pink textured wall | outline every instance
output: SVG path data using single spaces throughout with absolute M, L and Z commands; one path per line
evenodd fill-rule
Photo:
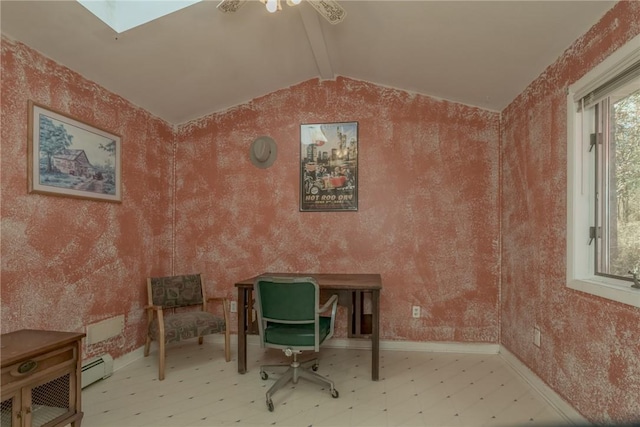
M 108 351 L 116 357 L 140 347 L 144 335 L 142 306 L 146 303 L 144 277 L 150 273 L 159 274 L 168 272 L 170 265 L 170 217 L 173 129 L 168 124 L 64 67 L 46 58 L 24 45 L 2 37 L 1 134 L 1 263 L 2 333 L 25 328 L 83 331 L 86 325 L 117 315 L 125 315 L 125 329 L 123 335 L 84 349 L 86 357 Z M 119 204 L 27 193 L 27 103 L 30 99 L 122 136 L 123 203 Z
M 230 291 L 234 281 L 266 271 L 381 273 L 383 281 L 381 334 L 383 339 L 425 341 L 498 342 L 498 154 L 499 114 L 344 78 L 333 81 L 312 80 L 268 95 L 224 113 L 216 114 L 188 123 L 178 129 L 177 172 L 176 269 L 194 267 L 213 276 L 218 287 Z M 359 212 L 299 213 L 299 187 L 300 123 L 355 121 L 359 123 Z M 278 144 L 278 159 L 270 169 L 259 169 L 250 164 L 248 152 L 251 141 L 259 135 L 270 135 Z M 411 305 L 422 306 L 424 318 L 411 319 Z
M 269 95 L 220 114 L 214 114 L 173 129 L 165 123 L 23 45 L 2 39 L 2 332 L 31 327 L 81 331 L 85 325 L 120 314 L 126 314 L 125 335 L 86 350 L 89 355 L 108 350 L 115 358 L 143 345 L 144 280 L 147 275 L 199 271 L 205 275 L 209 294 L 235 296 L 233 282 L 266 270 L 325 272 L 380 272 L 384 281 L 381 334 L 387 340 L 498 342 L 498 156 L 499 114 L 346 79 L 323 83 L 313 80 Z M 26 194 L 26 103 L 29 98 L 123 136 L 123 204 L 117 204 Z M 299 123 L 356 120 L 360 126 L 359 212 L 335 213 L 301 213 L 298 209 Z M 278 140 L 279 153 L 277 163 L 268 170 L 257 169 L 247 160 L 250 141 L 265 133 Z M 412 304 L 423 307 L 422 319 L 410 318 Z
M 586 416 L 595 421 L 627 420 L 640 414 L 640 315 L 637 309 L 565 289 L 566 131 L 565 88 L 640 30 L 640 2 L 621 2 L 598 24 L 578 41 L 503 112 L 501 129 L 499 114 L 343 78 L 325 82 L 312 80 L 172 129 L 170 125 L 23 45 L 2 37 L 1 191 L 2 333 L 27 327 L 82 331 L 85 325 L 122 313 L 127 317 L 124 336 L 86 350 L 87 355 L 108 351 L 117 358 L 143 345 L 144 278 L 148 275 L 200 270 L 206 277 L 210 293 L 234 296 L 233 282 L 266 270 L 329 272 L 381 272 L 384 282 L 381 331 L 384 340 L 501 342 Z M 26 185 L 27 99 L 42 103 L 123 136 L 123 204 L 118 204 L 27 194 Z M 341 213 L 299 213 L 298 208 L 299 125 L 307 122 L 359 121 L 360 131 L 360 211 Z M 265 134 L 274 137 L 280 148 L 275 166 L 265 170 L 254 168 L 248 160 L 248 146 L 255 137 Z M 530 341 L 534 324 L 542 327 L 543 345 L 539 350 Z M 410 306 L 421 305 L 424 318 L 410 319 Z
M 525 363 L 555 390 L 592 421 L 600 422 L 640 420 L 640 309 L 570 290 L 565 287 L 567 154 L 566 145 L 566 88 L 627 41 L 640 33 L 640 1 L 619 3 L 596 25 L 573 45 L 503 112 L 502 143 L 503 170 L 502 217 L 502 274 L 501 319 L 502 343 Z M 542 344 L 539 349 L 532 344 L 533 328 L 536 323 L 542 330 Z

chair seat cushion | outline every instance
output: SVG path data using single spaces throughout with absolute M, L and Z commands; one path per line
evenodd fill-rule
M 167 343 L 180 341 L 186 339 L 194 338 L 225 331 L 226 326 L 223 318 L 214 315 L 208 312 L 198 311 L 182 312 L 164 316 L 165 334 L 165 342 Z M 153 339 L 158 340 L 159 328 L 157 317 L 153 321 L 149 326 L 149 336 Z
M 264 331 L 264 338 L 265 342 L 273 344 L 291 346 L 314 346 L 314 324 L 285 324 L 269 322 Z M 331 318 L 321 316 L 319 319 L 319 343 L 323 342 L 330 332 Z

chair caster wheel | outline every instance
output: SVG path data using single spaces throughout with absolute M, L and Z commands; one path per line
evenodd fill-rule
M 269 411 L 272 412 L 274 411 L 274 406 L 272 401 L 270 400 L 269 399 L 266 403 Z
M 268 374 L 266 372 L 262 371 L 263 372 L 260 372 L 261 379 L 263 380 L 267 380 L 268 378 Z
M 339 397 L 339 393 L 336 389 L 332 389 L 334 390 L 331 390 L 331 395 L 333 398 L 337 398 Z
M 312 369 L 314 372 L 318 370 L 319 366 L 318 364 L 314 364 L 313 366 L 312 364 Z

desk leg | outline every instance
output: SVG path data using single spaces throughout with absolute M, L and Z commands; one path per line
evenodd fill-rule
M 246 342 L 247 326 L 247 291 L 241 287 L 238 287 L 238 347 L 237 351 L 238 355 L 238 372 L 243 375 L 247 370 L 247 340 Z
M 379 323 L 380 313 L 379 290 L 373 290 L 372 293 L 372 381 L 379 381 Z
M 358 337 L 362 336 L 362 326 L 363 304 L 363 292 L 358 290 L 354 292 L 354 296 L 355 326 L 354 335 Z

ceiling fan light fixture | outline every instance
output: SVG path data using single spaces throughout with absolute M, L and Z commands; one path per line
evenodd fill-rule
M 337 24 L 344 20 L 346 13 L 345 9 L 335 0 L 309 0 L 306 2 L 310 5 L 331 24 Z M 222 0 L 217 7 L 221 12 L 235 12 L 245 3 L 250 0 Z M 263 4 L 264 4 L 269 12 L 272 13 L 282 10 L 282 0 L 258 0 Z M 286 0 L 287 5 L 291 6 L 295 6 L 301 3 L 303 0 Z
M 282 10 L 281 5 L 281 1 L 279 0 L 261 0 L 266 6 L 267 11 L 270 13 L 274 13 L 278 11 Z

